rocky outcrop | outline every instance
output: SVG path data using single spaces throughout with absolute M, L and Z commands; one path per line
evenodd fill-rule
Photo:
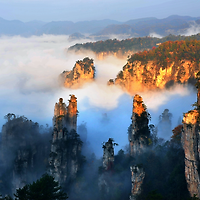
M 120 49 L 121 50 L 119 50 L 115 52 L 110 51 L 95 53 L 96 56 L 98 60 L 103 60 L 107 57 L 109 56 L 113 56 L 119 59 L 127 59 L 128 56 L 133 54 L 134 53 L 136 52 L 132 50 L 131 52 L 131 50 L 127 51 L 124 51 Z
M 44 141 L 42 136 L 39 132 L 39 125 L 29 120 L 23 116 L 19 117 L 9 113 L 6 117 L 7 121 L 5 125 L 3 125 L 2 130 L 1 153 L 1 172 L 7 174 L 7 179 L 5 180 L 7 183 L 12 182 L 12 192 L 14 192 L 16 188 L 22 187 L 26 184 L 31 182 L 35 180 L 45 172 L 45 168 L 47 163 L 45 161 L 48 156 L 49 152 L 49 144 Z M 44 138 L 48 140 L 50 138 Z
M 53 121 L 54 128 L 52 141 L 51 148 L 51 152 L 49 158 L 49 172 L 59 183 L 63 185 L 63 184 L 72 180 L 76 178 L 77 173 L 80 168 L 81 158 L 82 160 L 81 154 L 81 150 L 82 142 L 79 136 L 76 131 L 77 127 L 77 101 L 75 96 L 72 94 L 67 107 L 62 98 L 59 99 L 59 103 L 56 103 L 55 105 Z
M 133 102 L 132 122 L 128 130 L 128 136 L 130 147 L 130 152 L 131 156 L 134 156 L 143 152 L 143 151 L 148 144 L 148 139 L 150 135 L 149 126 L 148 128 L 149 116 L 150 116 L 146 109 L 146 107 L 143 101 L 142 97 L 136 94 L 134 97 Z
M 136 165 L 130 167 L 131 172 L 131 176 L 132 188 L 131 193 L 130 200 L 136 200 L 138 195 L 141 193 L 141 188 L 143 181 L 145 177 L 145 173 L 143 169 L 144 168 L 140 168 Z
M 77 128 L 77 117 L 78 113 L 77 106 L 77 98 L 74 96 L 76 95 L 71 95 L 71 97 L 69 101 L 69 105 L 67 107 L 65 103 L 63 103 L 63 99 L 61 98 L 60 98 L 58 103 L 55 104 L 53 121 L 54 131 L 56 130 L 58 135 L 58 132 L 66 127 L 68 131 L 69 131 L 73 129 L 76 130 Z
M 93 60 L 87 57 L 82 60 L 77 61 L 75 65 L 71 71 L 63 71 L 63 72 L 60 76 L 61 82 L 64 87 L 71 88 L 75 89 L 80 87 L 84 85 L 83 84 L 94 80 L 95 76 L 95 69 L 94 65 Z
M 200 173 L 199 169 L 200 163 L 200 138 L 199 115 L 200 89 L 199 85 L 200 81 L 200 79 L 198 79 L 197 85 L 198 89 L 197 102 L 197 108 L 193 110 L 192 110 L 185 114 L 183 120 L 183 124 L 182 135 L 181 140 L 185 154 L 185 176 L 187 183 L 188 190 L 189 192 L 192 197 L 195 193 L 199 198 L 200 196 Z
M 109 138 L 108 142 L 105 143 L 102 148 L 104 149 L 103 156 L 103 167 L 105 170 L 109 170 L 113 168 L 114 160 L 114 148 L 113 139 Z
M 187 182 L 188 192 L 189 190 L 191 196 L 192 196 L 197 193 L 197 197 L 200 197 L 200 186 L 199 167 L 200 162 L 199 157 L 200 148 L 199 139 L 199 127 L 196 123 L 192 123 L 196 121 L 196 114 L 192 115 L 193 114 L 189 114 L 189 118 L 187 118 L 187 114 L 184 118 L 183 123 L 183 127 L 182 138 L 181 138 L 185 155 L 185 177 Z
M 115 80 L 112 79 L 108 81 L 109 84 L 113 82 L 117 85 L 119 85 L 125 90 L 131 94 L 134 94 L 135 92 L 148 90 L 151 89 L 151 90 L 156 89 L 163 89 L 164 87 L 168 87 L 174 84 L 175 83 L 187 83 L 190 79 L 194 79 L 196 74 L 199 70 L 200 69 L 200 65 L 194 62 L 193 62 L 186 60 L 181 60 L 183 61 L 173 62 L 171 64 L 164 68 L 163 67 L 158 65 L 156 61 L 148 61 L 147 63 L 143 63 L 140 61 L 133 61 L 135 62 L 128 61 L 126 65 L 123 67 L 123 71 L 120 71 Z

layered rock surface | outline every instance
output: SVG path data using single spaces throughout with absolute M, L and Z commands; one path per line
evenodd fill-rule
M 200 173 L 199 169 L 200 163 L 200 134 L 199 119 L 200 91 L 199 82 L 200 84 L 200 78 L 197 77 L 198 80 L 197 85 L 198 89 L 197 102 L 197 108 L 193 110 L 190 111 L 184 115 L 183 122 L 183 127 L 181 140 L 185 154 L 185 177 L 187 182 L 188 192 L 189 190 L 191 196 L 195 195 L 196 193 L 197 197 L 200 197 Z
M 187 123 L 185 122 L 187 121 L 183 121 L 183 127 L 182 138 L 182 142 L 185 154 L 185 177 L 187 182 L 188 190 L 189 191 L 191 196 L 192 196 L 195 194 L 198 196 L 196 197 L 200 197 L 200 186 L 199 167 L 200 162 L 199 157 L 200 148 L 199 139 L 199 128 L 197 124 Z M 196 120 L 197 119 L 192 119 L 192 121 Z M 185 116 L 185 120 L 187 120 L 186 118 Z
M 63 72 L 60 76 L 61 81 L 63 86 L 69 88 L 73 88 L 75 89 L 80 87 L 84 85 L 83 84 L 94 80 L 95 76 L 95 69 L 94 65 L 93 60 L 87 57 L 82 60 L 77 61 L 75 65 L 71 71 L 63 71 Z
M 67 107 L 62 98 L 60 98 L 58 103 L 55 104 L 54 114 L 53 121 L 54 129 L 51 147 L 51 152 L 49 158 L 49 173 L 61 184 L 65 184 L 63 183 L 69 182 L 75 178 L 80 167 L 81 157 L 81 150 L 82 142 L 79 136 L 76 131 L 77 127 L 77 101 L 75 96 L 72 94 Z
M 0 158 L 1 160 L 1 167 L 7 172 L 3 171 L 1 172 L 7 174 L 7 182 L 12 181 L 12 192 L 14 192 L 16 188 L 22 187 L 26 184 L 36 179 L 44 173 L 46 162 L 45 164 L 45 160 L 48 156 L 50 150 L 48 144 L 44 142 L 42 136 L 39 132 L 39 128 L 38 124 L 33 122 L 29 120 L 23 116 L 19 117 L 9 113 L 6 117 L 8 121 L 2 128 L 2 138 Z
M 157 65 L 156 61 L 149 61 L 145 64 L 144 64 L 140 61 L 129 62 L 123 67 L 123 71 L 120 72 L 117 76 L 115 80 L 111 79 L 112 80 L 109 80 L 108 84 L 112 84 L 112 82 L 117 85 L 119 85 L 125 90 L 131 94 L 134 94 L 135 92 L 148 90 L 149 89 L 153 90 L 154 89 L 162 89 L 169 86 L 174 84 L 175 83 L 187 83 L 190 79 L 194 79 L 196 74 L 199 70 L 200 66 L 193 62 L 187 60 L 183 60 L 176 63 L 174 62 L 169 65 L 165 68 L 161 68 L 163 67 Z
M 138 195 L 141 193 L 141 188 L 143 181 L 145 177 L 145 173 L 143 169 L 144 168 L 140 168 L 136 165 L 130 167 L 131 172 L 131 176 L 132 188 L 131 193 L 130 200 L 136 200 Z
M 128 136 L 130 147 L 130 152 L 131 156 L 135 156 L 138 154 L 142 153 L 145 148 L 148 144 L 148 140 L 150 133 L 148 125 L 149 119 L 148 120 L 149 114 L 146 109 L 146 106 L 144 105 L 142 97 L 136 94 L 134 97 L 133 102 L 132 122 L 132 123 L 129 128 L 128 132 Z
M 110 137 L 108 141 L 108 142 L 105 143 L 105 145 L 103 145 L 104 152 L 103 155 L 103 166 L 105 170 L 108 170 L 113 168 L 114 160 L 114 146 L 113 141 Z
M 133 92 L 157 89 L 162 89 L 165 87 L 169 87 L 176 83 L 186 83 L 194 81 L 197 73 L 200 69 L 200 59 L 199 55 L 200 51 L 200 42 L 195 40 L 190 41 L 177 41 L 173 42 L 171 41 L 165 42 L 161 44 L 156 48 L 155 47 L 150 50 L 136 53 L 132 55 L 128 60 L 122 71 L 120 71 L 115 79 L 115 82 L 112 78 L 109 82 L 109 84 L 116 83 L 114 84 L 119 85 L 125 90 L 131 94 L 135 94 Z

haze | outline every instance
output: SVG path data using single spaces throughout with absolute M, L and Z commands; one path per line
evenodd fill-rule
M 79 0 L 69 1 L 59 0 L 55 1 L 51 0 L 11 0 L 3 1 L 5 0 L 0 0 L 0 14 L 2 18 L 9 20 L 20 20 L 24 22 L 35 20 L 46 21 L 44 22 L 57 21 L 65 21 L 65 20 L 74 22 L 86 20 L 92 20 L 111 19 L 121 21 L 126 21 L 132 19 L 151 17 L 163 18 L 167 17 L 171 15 L 177 15 L 197 17 L 199 16 L 200 0 L 150 0 L 152 1 L 146 0 L 103 0 Z
M 108 140 L 111 136 L 120 145 L 116 149 L 116 151 L 128 144 L 127 129 L 131 122 L 132 106 L 132 97 L 124 92 L 119 88 L 114 86 L 108 88 L 107 81 L 118 73 L 126 62 L 126 60 L 120 60 L 110 56 L 106 60 L 100 61 L 90 52 L 86 52 L 82 55 L 66 54 L 65 49 L 71 45 L 68 41 L 68 36 L 62 36 L 45 35 L 41 36 L 34 36 L 27 38 L 17 36 L 13 37 L 0 37 L 0 67 L 1 71 L 0 78 L 0 127 L 4 122 L 3 117 L 8 113 L 13 113 L 17 115 L 23 115 L 30 119 L 43 125 L 48 124 L 52 127 L 52 121 L 54 106 L 60 97 L 63 97 L 66 104 L 71 93 L 77 95 L 79 113 L 78 120 L 78 125 L 86 123 L 88 131 L 88 139 L 97 156 L 102 156 L 101 143 Z M 180 123 L 182 117 L 182 113 L 187 111 L 192 108 L 191 106 L 196 100 L 196 94 L 192 88 L 184 87 L 179 85 L 170 90 L 158 92 L 140 93 L 144 99 L 144 101 L 152 117 L 151 123 L 157 125 L 159 116 L 167 107 L 173 116 L 172 129 Z M 71 70 L 77 60 L 83 59 L 86 56 L 93 58 L 96 69 L 96 81 L 85 85 L 84 87 L 77 90 L 73 90 L 60 87 L 58 81 L 58 75 L 65 70 Z M 171 130 L 167 135 L 161 136 L 168 140 L 171 135 Z

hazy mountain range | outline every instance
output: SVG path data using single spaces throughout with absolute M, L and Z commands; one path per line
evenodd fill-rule
M 6 20 L 0 17 L 0 35 L 11 35 L 9 36 L 17 35 L 26 36 L 47 34 L 62 35 L 68 35 L 76 33 L 87 34 L 94 37 L 98 37 L 108 35 L 127 35 L 133 37 L 143 36 L 147 36 L 152 33 L 156 33 L 165 36 L 171 34 L 175 34 L 175 35 L 183 33 L 187 29 L 194 25 L 200 24 L 200 17 L 194 17 L 173 15 L 163 19 L 158 19 L 153 17 L 149 18 L 143 18 L 131 20 L 125 22 L 121 22 L 107 19 L 103 20 L 81 21 L 75 23 L 71 21 L 56 21 L 48 22 L 36 21 L 24 22 L 17 20 Z

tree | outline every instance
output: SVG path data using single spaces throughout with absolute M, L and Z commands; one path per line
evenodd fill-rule
M 23 188 L 16 189 L 16 194 L 13 195 L 16 197 L 15 200 L 64 200 L 68 198 L 66 193 L 62 191 L 60 186 L 59 186 L 58 182 L 55 181 L 53 177 L 47 174 L 44 174 L 40 179 L 35 182 L 34 183 L 25 185 Z

